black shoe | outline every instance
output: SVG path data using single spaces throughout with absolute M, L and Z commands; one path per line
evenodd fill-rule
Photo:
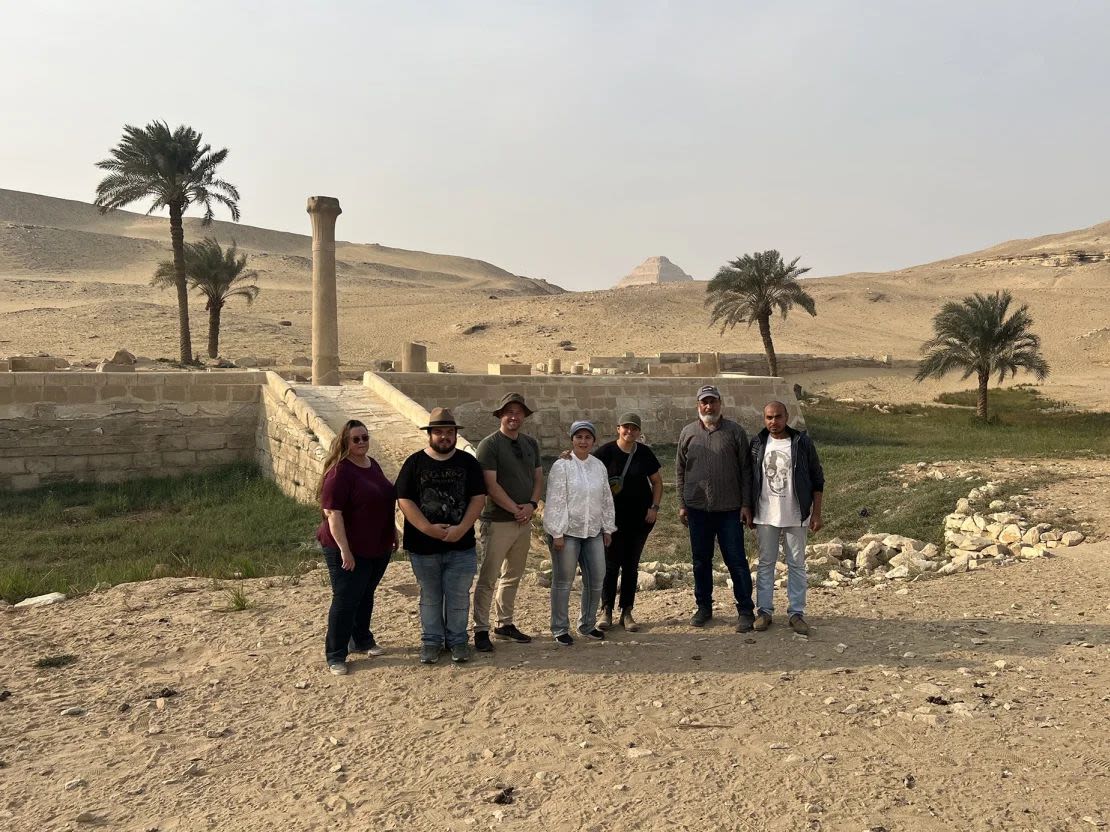
M 698 628 L 703 627 L 712 619 L 713 615 L 711 607 L 699 606 L 695 612 L 691 619 L 691 625 Z
M 756 619 L 754 615 L 750 613 L 740 613 L 738 616 L 738 621 L 736 627 L 736 632 L 745 633 L 753 630 Z
M 595 640 L 605 640 L 605 633 L 598 629 L 597 627 L 589 631 L 578 630 L 579 634 L 584 637 Z
M 464 663 L 469 661 L 471 654 L 469 644 L 465 643 L 456 644 L 450 647 L 451 660 L 455 663 Z
M 554 637 L 554 641 L 561 646 L 568 647 L 574 645 L 574 639 L 568 634 L 564 633 Z
M 474 647 L 479 652 L 493 652 L 494 647 L 490 639 L 488 631 L 476 631 L 474 634 Z
M 523 633 L 513 624 L 496 627 L 493 632 L 498 638 L 506 640 L 511 640 L 518 643 L 531 643 L 532 637 Z

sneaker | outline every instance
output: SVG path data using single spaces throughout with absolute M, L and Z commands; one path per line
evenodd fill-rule
M 587 631 L 579 629 L 578 633 L 584 637 L 596 640 L 605 640 L 605 633 L 597 628 Z
M 755 618 L 752 629 L 761 632 L 766 631 L 772 623 L 772 616 L 768 613 L 761 611 Z
M 692 617 L 690 622 L 692 626 L 700 628 L 703 627 L 712 619 L 713 615 L 711 607 L 707 607 L 699 606 Z
M 463 663 L 469 661 L 471 657 L 470 646 L 466 642 L 454 645 L 450 648 L 451 660 L 456 663 Z
M 628 632 L 639 632 L 640 626 L 634 619 L 631 610 L 622 611 L 620 619 L 621 626 Z
M 755 616 L 750 613 L 738 613 L 738 619 L 736 627 L 736 632 L 743 633 L 753 631 L 756 620 Z
M 474 636 L 474 643 L 475 649 L 479 652 L 493 652 L 494 649 L 488 631 L 475 631 Z
M 518 643 L 531 643 L 532 637 L 527 635 L 522 632 L 513 624 L 509 624 L 502 626 L 496 627 L 493 632 L 498 638 L 506 640 L 511 640 Z
M 340 676 L 347 675 L 349 671 L 346 662 L 330 662 L 328 666 L 329 670 L 332 675 Z
M 801 635 L 807 636 L 810 634 L 810 630 L 809 626 L 801 614 L 795 614 L 790 616 L 789 621 L 789 625 L 794 632 Z
M 598 629 L 605 631 L 611 629 L 613 625 L 613 615 L 612 610 L 606 609 L 602 611 L 601 619 L 598 624 Z
M 561 646 L 568 647 L 574 645 L 574 640 L 567 632 L 554 637 L 554 641 Z
M 377 644 L 372 634 L 369 640 L 365 645 L 358 645 L 352 637 L 349 641 L 348 648 L 349 653 L 355 653 L 368 654 L 371 656 L 379 656 L 384 654 L 385 650 Z
M 434 664 L 438 662 L 439 656 L 442 649 L 440 645 L 428 644 L 422 644 L 420 649 L 419 660 L 420 664 Z

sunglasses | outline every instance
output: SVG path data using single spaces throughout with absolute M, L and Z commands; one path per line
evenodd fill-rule
M 370 437 L 366 436 L 362 436 L 356 435 L 350 437 L 350 442 L 356 444 L 361 444 L 368 443 Z

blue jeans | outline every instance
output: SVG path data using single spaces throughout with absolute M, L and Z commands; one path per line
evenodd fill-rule
M 328 625 L 325 644 L 326 660 L 330 663 L 341 663 L 346 661 L 351 639 L 359 647 L 372 644 L 374 640 L 369 625 L 373 608 L 375 592 L 390 562 L 389 554 L 376 558 L 355 557 L 355 568 L 349 571 L 341 569 L 341 556 L 339 548 L 325 548 L 323 551 L 331 582 L 333 595 L 328 617 Z
M 738 612 L 742 615 L 754 615 L 752 579 L 745 555 L 743 528 L 739 510 L 711 512 L 693 508 L 687 508 L 687 518 L 691 543 L 695 600 L 698 607 L 712 608 L 714 542 L 719 543 L 723 560 L 733 582 L 733 591 Z
M 431 554 L 408 553 L 413 572 L 420 586 L 420 600 L 419 604 L 423 644 L 450 647 L 468 642 L 467 631 L 471 585 L 477 572 L 477 556 L 475 547 L 470 549 Z
M 602 534 L 589 538 L 580 538 L 565 536 L 563 549 L 558 552 L 549 538 L 553 566 L 551 589 L 551 630 L 554 637 L 569 633 L 569 601 L 571 589 L 577 566 L 581 566 L 582 580 L 581 609 L 578 624 L 579 631 L 585 633 L 595 629 L 605 573 L 605 552 Z
M 775 565 L 778 558 L 780 535 L 783 542 L 783 548 L 788 569 L 787 583 L 788 615 L 804 615 L 806 601 L 807 581 L 805 566 L 805 549 L 807 537 L 807 526 L 779 527 L 759 523 L 756 528 L 759 547 L 759 558 L 757 570 L 757 605 L 760 612 L 773 613 L 773 595 L 775 576 Z

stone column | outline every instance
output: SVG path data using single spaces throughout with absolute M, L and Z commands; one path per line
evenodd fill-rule
M 337 199 L 332 197 L 314 196 L 308 198 L 307 208 L 312 224 L 312 385 L 340 385 L 335 254 L 335 222 L 342 210 Z
M 409 342 L 403 344 L 402 353 L 402 364 L 401 371 L 407 373 L 425 373 L 428 371 L 427 364 L 427 349 L 426 345 Z

